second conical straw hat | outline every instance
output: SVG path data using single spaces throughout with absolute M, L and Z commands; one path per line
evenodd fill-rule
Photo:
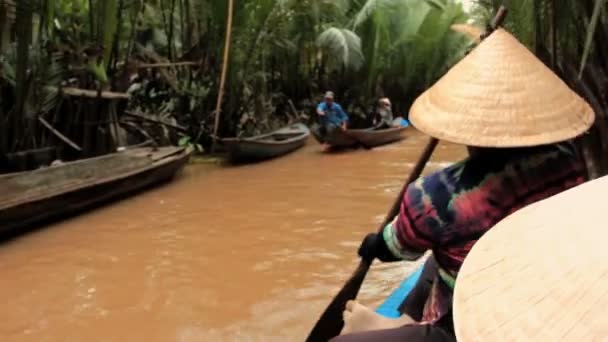
M 491 228 L 472 248 L 459 271 L 454 292 L 453 311 L 456 335 L 458 342 L 515 341 L 529 341 L 533 342 L 558 341 L 567 342 L 608 341 L 608 262 L 608 250 L 605 243 L 608 238 L 608 225 L 605 220 L 608 204 L 605 199 L 608 188 L 608 176 L 604 176 L 518 210 Z
M 498 29 L 482 42 L 474 50 L 451 69 L 434 85 L 417 99 L 411 109 L 410 118 L 414 126 L 421 131 L 436 138 L 466 145 L 484 147 L 517 147 L 543 145 L 566 140 L 576 137 L 589 129 L 596 117 L 590 106 L 516 39 L 503 29 Z

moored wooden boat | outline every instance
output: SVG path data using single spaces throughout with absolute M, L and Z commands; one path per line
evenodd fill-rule
M 191 151 L 180 147 L 163 147 L 158 149 L 150 148 L 135 148 L 98 157 L 69 162 L 37 170 L 8 174 L 0 176 L 0 236 L 4 237 L 19 233 L 23 230 L 54 220 L 143 189 L 149 186 L 169 180 L 187 163 Z
M 390 296 L 386 298 L 384 302 L 376 309 L 376 312 L 386 317 L 391 318 L 397 318 L 401 316 L 399 309 L 402 304 L 413 289 L 418 281 L 422 273 L 424 267 L 424 263 L 413 273 L 408 276 L 400 285 L 399 287 L 392 292 Z
M 310 134 L 310 130 L 304 124 L 296 123 L 270 133 L 247 138 L 225 138 L 220 141 L 227 151 L 229 160 L 233 162 L 241 162 L 263 160 L 278 157 L 294 151 L 304 146 Z

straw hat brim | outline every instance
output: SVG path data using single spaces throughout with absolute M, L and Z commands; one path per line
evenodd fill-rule
M 588 104 L 511 35 L 502 29 L 498 29 L 482 42 L 450 70 L 434 85 L 420 96 L 414 103 L 410 112 L 411 123 L 419 130 L 436 138 L 466 145 L 484 147 L 518 147 L 542 145 L 568 140 L 577 137 L 589 129 L 595 118 L 595 114 Z
M 518 211 L 497 224 L 478 241 L 467 256 L 458 276 L 454 297 L 454 323 L 458 341 L 604 341 L 608 340 L 608 251 L 608 226 L 606 222 L 608 183 L 608 177 L 603 177 L 531 205 Z

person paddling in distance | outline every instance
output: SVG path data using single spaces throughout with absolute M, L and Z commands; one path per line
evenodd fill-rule
M 323 102 L 319 103 L 316 110 L 320 124 L 320 135 L 323 137 L 332 132 L 333 130 L 338 129 L 346 130 L 349 118 L 339 103 L 334 102 L 334 93 L 328 90 L 325 94 Z M 324 143 L 322 148 L 326 149 L 330 147 Z
M 381 232 L 366 235 L 359 249 L 359 255 L 366 260 L 378 259 L 383 262 L 420 259 L 428 250 L 433 251 L 418 282 L 400 310 L 405 314 L 400 319 L 388 319 L 380 316 L 370 309 L 354 301 L 348 303 L 343 315 L 345 324 L 341 335 L 331 340 L 337 342 L 383 341 L 455 341 L 452 313 L 452 296 L 460 267 L 476 241 L 500 220 L 523 207 L 583 183 L 587 178 L 583 160 L 571 140 L 588 130 L 594 121 L 595 115 L 589 105 L 583 100 L 510 34 L 499 28 L 416 100 L 410 111 L 411 122 L 419 130 L 435 138 L 467 146 L 470 157 L 449 167 L 421 178 L 409 185 L 403 197 L 400 212 Z
M 390 101 L 388 97 L 384 97 L 378 100 L 378 104 L 374 118 L 373 122 L 374 128 L 379 129 L 385 128 L 389 128 L 393 126 L 393 114 Z

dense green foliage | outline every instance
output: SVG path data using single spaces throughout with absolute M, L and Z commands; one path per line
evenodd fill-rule
M 205 147 L 210 145 L 222 63 L 227 14 L 227 0 L 0 0 L 0 158 L 12 152 L 50 147 L 57 148 L 60 157 L 73 158 L 105 153 L 119 146 L 152 139 L 161 144 L 198 141 Z M 314 120 L 314 107 L 324 90 L 333 89 L 357 126 L 367 125 L 374 101 L 381 96 L 390 96 L 397 114 L 405 115 L 413 99 L 431 84 L 462 56 L 468 42 L 463 36 L 450 30 L 451 25 L 469 20 L 460 3 L 448 0 L 236 0 L 227 81 L 222 104 L 219 136 L 248 135 L 274 128 L 291 120 Z M 590 102 L 598 115 L 597 126 L 587 138 L 588 153 L 595 156 L 594 169 L 597 175 L 608 171 L 602 152 L 608 149 L 606 116 L 608 87 L 608 67 L 605 47 L 608 42 L 608 20 L 605 0 L 512 0 L 507 3 L 510 13 L 504 25 Z M 484 26 L 502 1 L 478 0 L 472 17 Z M 120 100 L 107 93 L 87 97 L 57 91 L 66 87 L 130 94 L 129 100 Z
M 2 40 L 0 46 L 0 119 L 0 153 L 65 144 L 37 121 L 42 116 L 65 136 L 83 147 L 86 155 L 103 153 L 125 142 L 119 133 L 124 129 L 137 136 L 153 138 L 160 143 L 176 143 L 183 134 L 209 146 L 223 53 L 227 6 L 224 0 L 0 0 Z M 251 134 L 278 126 L 296 118 L 288 99 L 296 105 L 298 119 L 306 120 L 324 90 L 332 89 L 358 125 L 365 125 L 375 100 L 381 96 L 390 96 L 399 114 L 406 114 L 411 101 L 461 56 L 467 40 L 448 28 L 468 19 L 460 4 L 452 0 L 237 0 L 235 6 L 226 92 L 222 106 L 220 135 Z M 59 86 L 128 93 L 132 96 L 127 102 L 58 95 Z M 141 114 L 150 119 L 171 124 L 163 125 L 127 115 L 125 111 Z

